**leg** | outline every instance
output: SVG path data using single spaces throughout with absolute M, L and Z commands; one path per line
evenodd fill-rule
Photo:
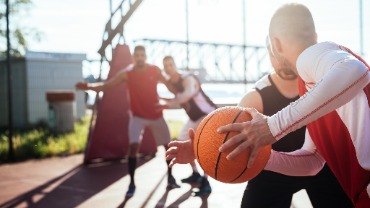
M 134 116 L 130 118 L 129 125 L 129 144 L 130 142 L 128 153 L 128 170 L 130 177 L 130 183 L 129 188 L 126 194 L 126 196 L 131 197 L 134 193 L 136 188 L 134 179 L 137 161 L 137 154 L 139 150 L 142 135 L 142 131 L 144 127 L 144 124 L 142 119 Z
M 243 195 L 241 206 L 243 208 L 290 208 L 293 194 L 298 191 L 300 186 L 301 182 L 298 178 L 295 178 L 268 171 L 263 171 L 253 179 L 249 181 Z
M 179 134 L 178 139 L 178 140 L 185 141 L 190 139 L 188 131 L 191 128 L 195 130 L 203 118 L 201 118 L 196 121 L 195 122 L 189 119 L 185 124 Z M 188 177 L 181 180 L 184 183 L 200 183 L 202 179 L 201 175 L 200 175 L 196 164 L 194 160 L 193 162 L 190 163 L 192 170 L 192 175 L 191 175 Z
M 137 158 L 137 154 L 140 146 L 139 143 L 133 143 L 129 145 L 128 156 L 128 170 L 130 177 L 130 183 L 135 184 L 134 180 L 134 176 L 136 168 Z
M 199 191 L 195 192 L 194 193 L 195 196 L 202 196 L 210 194 L 212 191 L 212 189 L 208 180 L 208 175 L 206 174 L 204 174 L 200 181 Z
M 167 124 L 164 119 L 163 117 L 160 118 L 155 120 L 151 120 L 148 125 L 152 132 L 158 146 L 163 145 L 167 151 L 168 147 L 168 144 L 171 140 L 170 133 Z M 168 180 L 168 184 L 167 188 L 179 188 L 180 186 L 176 184 L 176 181 L 172 174 L 172 169 L 168 166 L 170 162 L 170 160 L 166 160 L 167 166 Z
M 202 177 L 199 172 L 197 167 L 195 161 L 191 162 L 190 164 L 192 168 L 192 175 L 191 175 L 188 177 L 181 180 L 184 183 L 197 183 L 201 182 L 202 178 Z

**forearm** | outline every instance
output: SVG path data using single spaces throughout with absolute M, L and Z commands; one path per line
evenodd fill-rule
M 186 102 L 191 99 L 194 94 L 194 92 L 190 91 L 185 91 L 184 93 L 180 93 L 175 96 L 175 98 L 170 101 L 170 105 L 173 106 L 179 105 Z
M 356 60 L 350 59 L 335 64 L 322 78 L 311 89 L 298 100 L 290 105 L 269 118 L 268 117 L 268 122 L 271 132 L 278 141 L 281 138 L 285 135 L 303 126 L 340 107 L 349 101 L 369 83 L 370 77 L 368 70 L 362 63 Z
M 105 90 L 104 83 L 102 82 L 98 82 L 100 83 L 88 83 L 87 85 L 87 89 L 90 90 L 97 91 L 95 92 L 103 91 Z
M 293 152 L 286 153 L 284 152 L 279 152 L 272 150 L 269 160 L 265 168 L 265 170 L 273 171 L 279 173 L 286 175 L 293 176 L 312 176 L 317 174 L 322 168 L 325 163 L 324 159 L 321 156 L 317 151 L 312 152 L 302 149 L 300 149 Z
M 175 97 L 170 103 L 170 105 L 179 105 L 188 101 L 198 92 L 199 88 L 199 86 L 195 79 L 193 77 L 189 76 L 182 83 L 185 90 L 181 93 L 177 93 Z

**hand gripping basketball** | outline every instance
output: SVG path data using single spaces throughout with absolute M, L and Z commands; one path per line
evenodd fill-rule
M 197 129 L 194 140 L 194 154 L 200 165 L 207 174 L 217 180 L 227 183 L 239 183 L 247 181 L 258 175 L 264 168 L 269 158 L 271 151 L 271 144 L 262 148 L 257 152 L 255 161 L 248 167 L 248 162 L 251 152 L 249 148 L 243 149 L 237 149 L 240 142 L 231 142 L 238 134 L 238 132 L 228 131 L 216 132 L 220 127 L 230 124 L 237 125 L 242 122 L 249 121 L 253 118 L 245 108 L 233 106 L 220 108 L 207 115 L 200 124 Z M 227 159 L 227 155 L 236 148 L 239 156 Z M 219 151 L 221 145 L 229 141 L 231 141 L 222 152 Z

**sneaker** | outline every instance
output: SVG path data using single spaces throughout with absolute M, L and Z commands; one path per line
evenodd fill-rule
M 167 189 L 169 189 L 180 188 L 180 187 L 176 182 L 175 178 L 173 176 L 169 176 L 168 180 Z
M 126 193 L 126 197 L 132 197 L 134 195 L 136 187 L 133 183 L 130 183 L 128 190 Z
M 212 189 L 207 178 L 204 178 L 203 176 L 201 184 L 199 188 L 199 191 L 195 192 L 194 191 L 194 196 L 201 196 L 199 197 L 204 196 L 210 194 L 212 191 Z
M 197 183 L 201 182 L 202 178 L 202 177 L 199 173 L 195 172 L 193 172 L 192 175 L 187 178 L 182 179 L 181 181 L 184 183 Z

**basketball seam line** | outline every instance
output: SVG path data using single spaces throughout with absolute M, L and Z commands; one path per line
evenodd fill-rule
M 200 138 L 205 127 L 210 120 L 216 113 L 212 115 L 211 115 L 202 127 L 202 128 L 199 134 L 197 144 L 197 148 L 196 157 L 198 158 L 198 162 L 199 164 L 202 168 L 204 171 L 204 169 L 201 164 L 198 151 L 199 151 L 198 145 L 199 147 Z
M 231 183 L 233 182 L 242 176 L 247 169 L 248 169 L 247 164 L 246 165 L 243 171 L 234 179 L 229 182 Z
M 222 152 L 220 152 L 218 156 L 215 168 L 215 178 L 217 181 L 217 176 L 218 166 L 221 156 Z M 235 122 L 240 115 L 243 111 L 244 110 L 240 110 L 238 114 L 236 116 L 232 122 L 232 123 L 236 123 Z M 230 133 L 230 132 L 229 130 L 225 136 L 223 143 L 224 144 L 227 140 L 228 137 Z

